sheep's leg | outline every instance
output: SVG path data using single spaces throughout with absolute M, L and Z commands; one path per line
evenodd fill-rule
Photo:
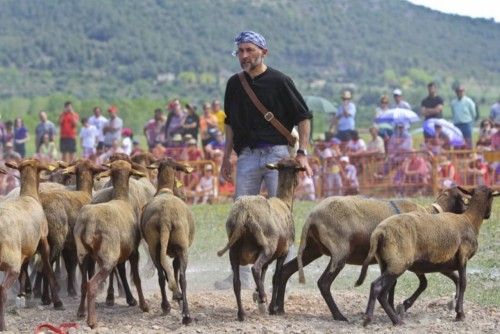
M 51 299 L 49 289 L 49 281 L 46 275 L 44 274 L 41 275 L 42 279 L 42 295 L 41 299 L 42 305 L 50 305 L 51 303 Z
M 5 322 L 5 311 L 7 300 L 7 292 L 10 288 L 15 282 L 18 278 L 20 273 L 19 272 L 15 272 L 10 269 L 6 271 L 2 284 L 0 286 L 0 331 L 4 331 L 6 329 Z
M 365 314 L 365 317 L 363 322 L 363 326 L 367 325 L 372 321 L 374 310 L 376 300 L 379 296 L 382 290 L 383 285 L 386 274 L 384 273 L 376 279 L 371 283 L 369 298 Z
M 87 321 L 88 327 L 95 328 L 97 324 L 95 301 L 98 290 L 99 285 L 107 278 L 114 267 L 112 265 L 108 267 L 106 266 L 102 266 L 99 272 L 94 275 L 90 280 L 87 285 L 87 306 L 88 312 Z
M 133 296 L 129 285 L 128 282 L 126 274 L 126 270 L 125 261 L 124 263 L 118 264 L 116 268 L 118 272 L 120 279 L 122 282 L 123 289 L 126 297 L 127 304 L 130 306 L 134 306 L 138 305 L 136 300 Z M 117 277 L 117 282 L 119 282 L 119 280 Z
M 179 256 L 175 256 L 172 263 L 174 271 L 174 277 L 176 281 L 176 290 L 172 292 L 172 299 L 177 301 L 180 304 L 183 298 L 181 291 L 179 288 L 179 277 L 180 265 L 181 267 Z
M 402 304 L 398 305 L 397 310 L 398 314 L 402 315 L 405 312 L 413 305 L 416 300 L 420 295 L 427 287 L 427 280 L 424 274 L 416 274 L 419 280 L 419 285 L 417 289 L 408 299 L 404 300 Z
M 114 274 L 116 270 L 116 268 L 113 268 L 110 275 L 109 275 L 107 292 L 106 301 L 106 305 L 111 307 L 112 306 L 114 305 Z
M 188 259 L 187 250 L 184 250 L 179 257 L 180 266 L 179 277 L 178 281 L 180 284 L 182 292 L 182 300 L 183 304 L 182 309 L 182 316 L 183 314 L 182 322 L 185 326 L 192 322 L 188 306 L 187 297 L 186 271 Z
M 335 259 L 332 257 L 327 267 L 319 279 L 317 283 L 319 289 L 334 319 L 340 321 L 347 321 L 347 318 L 341 313 L 336 304 L 330 291 L 331 285 L 338 274 L 345 266 L 345 262 L 341 262 L 334 265 Z
M 46 238 L 42 238 L 40 242 L 43 265 L 44 276 L 48 278 L 49 283 L 52 295 L 52 299 L 53 303 L 55 309 L 63 309 L 63 304 L 58 295 L 59 287 L 55 279 L 54 275 L 49 258 L 50 250 L 48 242 Z
M 397 283 L 397 279 L 389 289 L 388 292 L 388 302 L 391 307 L 391 308 L 395 310 L 394 304 L 395 288 Z
M 389 303 L 388 296 L 391 289 L 394 285 L 397 279 L 398 275 L 392 274 L 386 274 L 386 277 L 382 285 L 383 285 L 381 292 L 378 299 L 384 310 L 391 320 L 394 325 L 398 325 L 402 324 L 402 322 L 394 310 Z
M 237 252 L 234 248 L 230 248 L 229 252 L 230 262 L 233 273 L 233 288 L 235 295 L 237 303 L 238 311 L 238 321 L 245 321 L 245 313 L 242 306 L 241 299 L 241 285 L 239 267 L 239 257 Z
M 80 269 L 82 278 L 81 287 L 81 292 L 80 303 L 79 308 L 77 312 L 77 317 L 82 319 L 85 315 L 85 305 L 87 290 L 88 274 L 89 276 L 90 264 L 91 260 L 89 255 L 87 255 L 84 259 L 80 265 Z
M 67 292 L 70 297 L 76 297 L 77 295 L 75 287 L 76 285 L 75 277 L 76 271 L 77 259 L 76 254 L 73 250 L 63 249 L 62 254 L 66 269 L 67 273 Z
M 276 294 L 278 293 L 277 289 L 275 288 L 278 284 L 279 281 L 282 274 L 284 261 L 285 261 L 288 254 L 284 256 L 277 258 L 276 263 L 276 267 L 275 272 L 273 276 L 272 283 L 273 287 L 271 297 L 271 303 L 275 302 L 276 298 Z M 271 312 L 272 306 L 271 308 L 271 304 L 269 306 L 269 312 Z
M 466 263 L 462 264 L 464 265 L 459 265 L 458 272 L 458 282 L 459 288 L 458 295 L 455 308 L 457 314 L 456 317 L 456 321 L 462 321 L 465 319 L 465 315 L 463 310 L 463 306 L 464 294 L 466 287 Z
M 166 277 L 165 279 L 165 273 L 160 263 L 156 264 L 158 275 L 158 280 L 161 292 L 162 300 L 161 307 L 164 315 L 169 314 L 171 309 L 170 303 L 168 301 L 165 286 Z
M 265 265 L 271 260 L 271 255 L 267 255 L 264 251 L 261 251 L 252 267 L 252 272 L 257 288 L 258 294 L 258 298 L 259 310 L 265 312 L 265 305 L 267 301 L 267 298 L 262 277 L 262 270 Z
M 27 286 L 31 287 L 29 281 L 29 277 L 27 269 L 28 265 L 28 261 L 21 266 L 21 269 L 20 274 L 18 278 L 18 279 L 20 287 L 18 296 L 25 296 L 27 293 Z
M 289 279 L 294 273 L 298 271 L 298 264 L 296 256 L 295 258 L 288 262 L 283 265 L 280 277 L 277 279 L 276 286 L 273 281 L 273 293 L 271 301 L 269 307 L 269 314 L 284 314 L 284 300 L 286 289 L 286 285 Z M 322 254 L 315 248 L 309 246 L 308 247 L 309 243 L 304 250 L 302 257 L 304 267 L 321 256 Z M 276 289 L 277 293 L 273 294 Z
M 132 277 L 138 294 L 139 300 L 139 305 L 140 309 L 144 312 L 148 312 L 149 311 L 149 307 L 145 300 L 142 289 L 141 280 L 139 274 L 139 251 L 135 251 L 130 255 L 129 260 L 131 265 Z M 123 282 L 123 283 L 125 287 L 125 282 Z
M 441 272 L 441 274 L 442 274 L 449 278 L 454 282 L 456 289 L 455 295 L 453 299 L 448 302 L 448 308 L 451 310 L 453 310 L 454 306 L 456 305 L 459 291 L 459 279 L 458 275 L 453 272 Z
M 267 272 L 268 266 L 268 264 L 267 264 L 262 267 L 261 278 L 261 280 L 264 287 L 265 285 L 265 277 Z M 254 302 L 258 302 L 259 298 L 259 294 L 257 286 L 253 293 L 253 300 Z M 266 310 L 262 310 L 262 313 L 266 312 L 264 311 Z M 259 305 L 260 307 L 260 304 Z

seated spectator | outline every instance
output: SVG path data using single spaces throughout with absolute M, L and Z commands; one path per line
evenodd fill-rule
M 441 155 L 445 150 L 449 150 L 451 146 L 450 143 L 450 139 L 446 133 L 442 129 L 442 125 L 435 123 L 434 130 L 434 136 L 427 138 L 427 139 L 424 145 L 427 150 L 435 155 Z
M 411 155 L 406 157 L 401 167 L 402 173 L 402 177 L 399 177 L 400 174 L 398 173 L 394 181 L 395 184 L 404 187 L 400 193 L 408 195 L 413 195 L 417 191 L 421 190 L 423 186 L 429 184 L 430 178 L 430 167 L 424 158 L 416 153 L 413 149 Z
M 14 150 L 14 147 L 12 139 L 11 141 L 6 142 L 4 150 L 3 159 L 6 161 L 13 161 L 18 162 L 22 160 L 22 158 L 20 154 Z
M 165 126 L 166 120 L 162 109 L 158 108 L 154 112 L 154 117 L 147 122 L 143 129 L 143 133 L 146 138 L 149 150 L 151 150 L 155 147 L 157 143 L 165 143 Z
M 7 174 L 0 174 L 0 195 L 4 195 L 8 193 L 15 188 L 20 186 L 19 179 L 19 171 L 8 168 L 7 170 Z M 13 151 L 13 146 L 12 149 Z
M 495 123 L 495 128 L 496 130 L 494 134 L 492 135 L 491 140 L 491 144 L 492 150 L 496 151 L 500 150 L 500 123 Z
M 324 196 L 328 196 L 341 195 L 342 187 L 342 180 L 340 172 L 340 165 L 338 161 L 340 154 L 338 148 L 340 141 L 336 138 L 334 139 L 339 142 L 335 144 L 338 149 L 328 150 L 323 157 L 323 162 L 322 166 L 324 179 L 323 188 L 323 192 Z
M 396 123 L 394 133 L 389 140 L 387 150 L 389 161 L 394 165 L 400 164 L 404 159 L 404 155 L 400 154 L 403 153 L 410 152 L 413 147 L 412 137 L 405 128 L 405 123 Z
M 378 126 L 378 133 L 380 137 L 385 141 L 383 142 L 387 142 L 392 135 L 393 133 L 393 127 L 391 123 L 379 123 Z M 383 95 L 380 99 L 380 103 L 379 107 L 376 108 L 375 113 L 375 119 L 381 116 L 389 110 L 389 99 L 387 95 Z
M 36 156 L 40 161 L 44 162 L 48 162 L 55 161 L 59 159 L 59 154 L 56 143 L 55 143 L 53 139 L 50 135 L 49 133 L 45 133 L 42 137 L 42 141 L 39 147 L 39 152 Z
M 204 148 L 206 155 L 207 159 L 213 159 L 215 154 L 218 152 L 224 152 L 225 142 L 224 136 L 221 131 L 217 131 L 215 135 L 215 139 L 209 142 Z
M 214 135 L 218 130 L 218 120 L 216 116 L 212 112 L 210 103 L 204 103 L 203 108 L 203 114 L 199 118 L 199 131 L 201 139 L 202 145 L 204 147 L 211 141 L 214 139 Z
M 480 129 L 479 138 L 476 144 L 478 150 L 481 151 L 485 150 L 489 151 L 493 149 L 492 144 L 492 139 L 493 135 L 497 132 L 497 130 L 493 125 L 490 119 L 485 119 L 481 121 L 480 125 Z
M 152 148 L 152 152 L 151 152 L 156 159 L 161 159 L 166 157 L 166 149 L 161 143 L 157 143 L 153 149 Z
M 350 156 L 356 156 L 365 153 L 367 148 L 366 145 L 365 141 L 359 137 L 359 135 L 358 131 L 352 129 L 350 139 L 347 144 L 346 147 L 346 154 Z
M 187 142 L 187 146 L 183 149 L 181 153 L 180 160 L 187 161 L 195 161 L 202 160 L 203 158 L 203 154 L 201 150 L 197 147 L 197 143 L 196 139 L 192 138 Z
M 459 184 L 459 176 L 456 170 L 455 166 L 445 155 L 441 155 L 438 159 L 438 178 L 440 186 L 444 189 L 453 187 Z
M 116 139 L 112 142 L 112 146 L 106 150 L 97 158 L 97 162 L 100 164 L 106 163 L 113 154 L 118 153 L 124 153 L 124 152 L 121 146 L 121 142 L 120 139 Z
M 80 140 L 80 144 L 83 152 L 82 153 L 83 158 L 87 159 L 88 158 L 95 153 L 95 148 L 98 142 L 98 137 L 99 133 L 96 127 L 89 122 L 87 117 L 81 119 L 82 126 L 80 130 L 79 136 Z
M 165 146 L 169 147 L 173 145 L 174 137 L 178 135 L 182 136 L 183 130 L 184 132 L 182 125 L 186 116 L 178 99 L 174 99 L 169 105 L 169 113 L 168 113 L 165 125 L 165 133 L 164 137 L 165 141 Z
M 166 146 L 166 156 L 170 157 L 175 160 L 180 160 L 180 158 L 184 145 L 182 136 L 180 133 L 176 133 L 171 139 L 168 143 L 168 146 Z
M 371 136 L 371 141 L 368 142 L 366 146 L 367 146 L 366 151 L 368 153 L 374 154 L 378 154 L 382 155 L 385 154 L 385 149 L 384 142 L 383 138 L 379 135 L 379 130 L 377 126 L 373 126 L 369 128 L 369 132 Z
M 316 197 L 315 192 L 315 186 L 312 177 L 308 176 L 303 172 L 299 173 L 298 185 L 296 186 L 294 194 L 296 199 L 301 200 L 303 200 L 314 201 Z
M 226 181 L 223 177 L 219 177 L 219 196 L 224 196 L 231 197 L 234 195 L 235 187 L 233 183 L 229 181 Z
M 196 113 L 196 111 L 197 107 L 189 103 L 185 105 L 187 111 L 186 116 L 182 124 L 183 130 L 183 134 L 185 135 L 189 134 L 195 139 L 197 139 L 199 130 L 200 122 L 199 116 Z
M 133 140 L 133 133 L 132 129 L 128 128 L 123 128 L 122 133 L 122 142 L 121 146 L 125 154 L 126 154 L 130 156 L 132 152 Z
M 140 146 L 140 144 L 137 140 L 133 140 L 132 143 L 132 151 L 130 155 L 130 156 L 134 156 L 145 152 L 144 151 Z
M 340 171 L 342 177 L 342 181 L 344 190 L 343 195 L 355 195 L 359 193 L 359 183 L 357 177 L 357 171 L 355 166 L 351 164 L 348 156 L 341 156 L 340 159 L 341 166 Z
M 316 139 L 313 147 L 314 155 L 315 156 L 317 156 L 322 162 L 325 158 L 325 156 L 330 156 L 332 155 L 330 149 L 327 145 L 325 141 L 321 139 Z
M 484 161 L 482 156 L 474 153 L 468 165 L 466 174 L 467 176 L 467 184 L 475 186 L 481 185 L 485 185 L 490 186 L 490 181 L 488 164 Z
M 205 164 L 203 175 L 200 179 L 195 189 L 195 196 L 193 200 L 193 204 L 199 203 L 204 204 L 208 203 L 212 204 L 215 196 L 216 195 L 215 190 L 215 178 L 213 174 L 213 166 L 210 164 Z

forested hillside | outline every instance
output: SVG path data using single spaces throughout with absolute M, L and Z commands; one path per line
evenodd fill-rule
M 443 85 L 448 95 L 451 83 L 457 80 L 467 83 L 476 96 L 487 100 L 497 95 L 500 84 L 500 25 L 490 21 L 443 14 L 399 0 L 285 0 L 277 1 L 195 0 L 183 1 L 161 0 L 122 0 L 118 1 L 82 0 L 1 0 L 0 5 L 0 98 L 22 97 L 30 99 L 57 94 L 69 95 L 79 99 L 101 98 L 108 101 L 119 98 L 139 98 L 162 99 L 175 95 L 198 101 L 210 97 L 222 97 L 227 77 L 239 69 L 237 62 L 230 54 L 234 47 L 233 36 L 244 28 L 262 32 L 267 39 L 270 51 L 267 62 L 291 75 L 304 93 L 322 95 L 334 100 L 343 87 L 351 87 L 355 93 L 355 101 L 366 106 L 375 104 L 380 94 L 396 86 L 402 87 L 410 100 L 419 101 L 425 91 L 425 83 L 433 78 Z

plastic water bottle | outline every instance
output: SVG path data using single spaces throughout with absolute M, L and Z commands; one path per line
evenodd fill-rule
M 16 303 L 15 301 L 16 307 L 17 308 L 25 308 L 26 306 L 26 300 L 24 296 L 20 296 L 16 297 Z

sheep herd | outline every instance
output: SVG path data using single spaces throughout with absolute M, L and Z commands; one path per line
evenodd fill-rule
M 128 259 L 142 312 L 149 312 L 149 307 L 143 295 L 138 267 L 140 241 L 144 240 L 148 246 L 150 256 L 157 270 L 161 296 L 161 310 L 167 315 L 171 308 L 165 288 L 166 281 L 174 299 L 182 303 L 182 323 L 186 325 L 191 322 L 186 290 L 186 269 L 188 265 L 188 250 L 195 237 L 195 223 L 189 207 L 184 200 L 182 186 L 176 179 L 176 173 L 190 173 L 192 168 L 169 158 L 157 161 L 148 153 L 131 158 L 117 153 L 106 165 L 98 166 L 87 160 L 79 160 L 69 165 L 64 163 L 44 164 L 34 159 L 25 159 L 18 164 L 9 162 L 5 166 L 19 170 L 21 186 L 0 200 L 0 269 L 5 274 L 0 289 L 0 331 L 5 330 L 5 314 L 8 291 L 17 280 L 20 286 L 19 297 L 29 293 L 32 287 L 28 270 L 36 252 L 42 257 L 41 265 L 32 267 L 38 271 L 33 290 L 41 295 L 43 305 L 53 304 L 56 309 L 63 307 L 52 267 L 56 259 L 61 255 L 68 272 L 68 295 L 76 296 L 75 274 L 78 266 L 82 276 L 78 317 L 87 316 L 87 324 L 92 328 L 97 327 L 96 296 L 100 285 L 109 277 L 107 304 L 114 304 L 113 278 L 119 276 L 129 305 L 138 305 L 127 282 L 125 264 Z M 297 182 L 297 173 L 304 169 L 294 159 L 286 159 L 266 167 L 278 170 L 278 189 L 276 197 L 244 196 L 235 201 L 225 222 L 229 241 L 217 254 L 221 256 L 228 251 L 233 275 L 233 286 L 238 308 L 237 317 L 242 322 L 245 318 L 241 298 L 240 265 L 252 264 L 252 272 L 256 285 L 254 296 L 260 310 L 272 314 L 284 314 L 284 299 L 287 281 L 298 270 L 300 283 L 305 281 L 304 267 L 323 255 L 331 258 L 318 282 L 318 287 L 335 320 L 346 321 L 331 293 L 331 285 L 345 264 L 362 265 L 357 285 L 363 284 L 369 264 L 378 263 L 382 273 L 371 285 L 364 325 L 371 322 L 376 299 L 394 324 L 402 324 L 401 316 L 427 287 L 426 273 L 438 272 L 450 278 L 456 286 L 455 307 L 457 320 L 464 320 L 463 304 L 467 261 L 477 252 L 477 238 L 482 221 L 490 217 L 493 198 L 500 193 L 483 186 L 468 190 L 459 187 L 443 190 L 430 207 L 423 207 L 406 199 L 386 200 L 358 196 L 330 197 L 323 200 L 310 212 L 303 228 L 297 257 L 284 263 L 295 238 L 293 215 L 293 192 Z M 397 279 L 407 270 L 414 272 L 421 282 L 417 290 L 400 305 L 393 305 Z M 275 259 L 277 264 L 272 281 L 272 293 L 269 305 L 264 287 L 264 279 L 268 267 Z M 46 175 L 56 173 L 73 177 L 73 186 L 65 186 L 51 182 L 40 182 Z M 151 181 L 154 177 L 156 188 Z

